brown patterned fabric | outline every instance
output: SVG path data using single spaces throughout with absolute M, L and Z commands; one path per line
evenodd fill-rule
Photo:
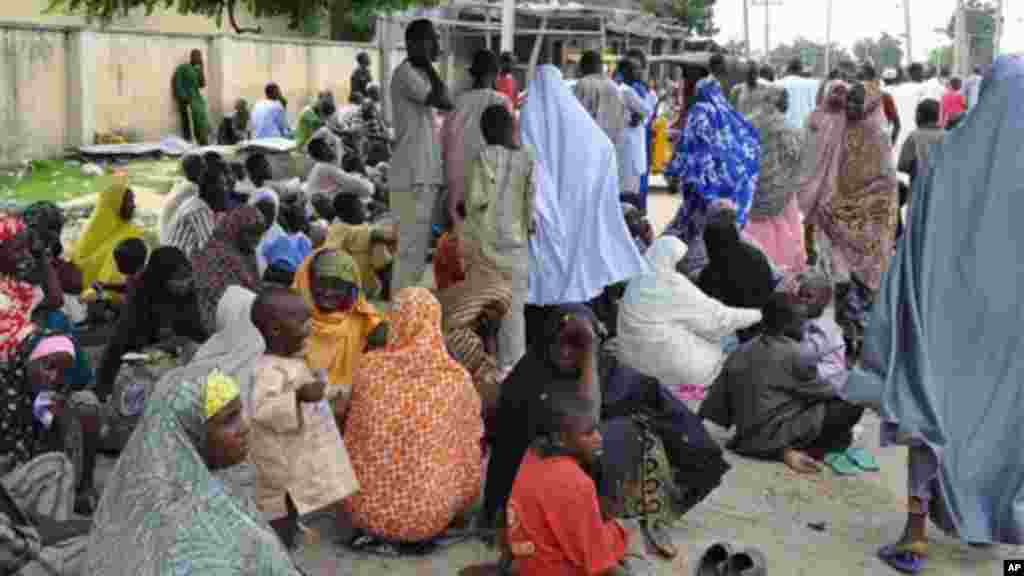
M 356 526 L 378 537 L 401 542 L 422 542 L 438 535 L 479 496 L 481 477 L 481 403 L 468 372 L 448 355 L 440 329 L 441 308 L 427 289 L 411 288 L 398 292 L 390 318 L 389 342 L 384 349 L 366 353 L 354 374 L 352 396 L 344 436 L 361 490 L 342 504 Z

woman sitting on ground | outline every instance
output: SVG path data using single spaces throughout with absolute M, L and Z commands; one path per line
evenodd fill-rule
M 687 246 L 675 236 L 663 236 L 656 241 L 646 255 L 655 271 L 630 281 L 619 309 L 617 348 L 619 357 L 629 365 L 673 388 L 680 386 L 692 387 L 699 395 L 717 379 L 727 359 L 721 348 L 721 339 L 762 320 L 759 308 L 731 308 L 706 295 L 685 276 L 676 271 L 687 251 Z
M 498 331 L 501 323 L 508 313 L 512 296 L 508 285 L 497 270 L 483 262 L 479 248 L 475 248 L 470 252 L 473 256 L 468 263 L 467 279 L 439 293 L 438 298 L 443 311 L 442 322 L 446 346 L 454 358 L 471 373 L 482 402 L 485 421 L 490 420 L 497 405 L 501 382 L 506 374 L 502 373 L 497 364 L 496 352 Z
M 480 400 L 469 373 L 448 355 L 440 329 L 441 313 L 439 304 L 426 288 L 408 288 L 398 293 L 390 316 L 392 325 L 385 348 L 367 353 L 354 373 L 351 405 L 343 434 L 361 490 L 343 503 L 355 526 L 374 536 L 400 542 L 423 542 L 438 536 L 477 499 L 480 490 L 482 425 Z
M 114 258 L 114 249 L 124 240 L 130 238 L 142 238 L 144 230 L 130 223 L 135 214 L 135 201 L 134 194 L 128 186 L 128 179 L 126 175 L 120 174 L 114 176 L 110 187 L 100 194 L 98 202 L 72 252 L 71 261 L 81 269 L 83 286 L 89 287 L 97 282 L 108 284 L 122 284 L 125 280 L 124 275 L 119 271 Z
M 254 206 L 245 206 L 228 213 L 217 227 L 213 236 L 204 249 L 192 256 L 192 266 L 196 274 L 196 293 L 202 324 L 208 333 L 214 332 L 216 308 L 227 287 L 235 285 L 254 291 L 259 291 L 260 281 L 255 254 L 256 247 L 268 227 L 261 211 Z
M 327 372 L 328 389 L 327 396 L 332 402 L 340 428 L 342 427 L 353 382 L 353 372 L 359 366 L 365 350 L 383 345 L 387 340 L 388 325 L 364 296 L 358 267 L 347 253 L 331 248 L 325 248 L 313 253 L 299 267 L 292 286 L 305 300 L 311 311 L 312 324 L 305 348 L 307 362 L 314 371 L 323 370 Z
M 772 296 L 764 311 L 764 334 L 731 356 L 722 375 L 712 387 L 700 410 L 700 416 L 725 428 L 736 427 L 736 432 L 727 447 L 739 454 L 756 458 L 780 459 L 797 472 L 816 472 L 820 470 L 819 462 L 834 454 L 843 455 L 852 445 L 854 427 L 860 420 L 864 408 L 845 402 L 830 382 L 818 379 L 818 357 L 805 357 L 801 348 L 801 328 L 806 315 L 802 306 L 792 303 L 792 296 L 780 293 Z
M 209 152 L 203 156 L 205 167 L 199 187 L 199 194 L 184 202 L 168 222 L 166 240 L 162 240 L 162 244 L 176 247 L 182 251 L 188 258 L 203 250 L 213 235 L 220 215 L 229 210 L 231 202 L 232 178 L 228 173 L 228 167 L 221 156 L 213 152 Z
M 173 339 L 184 338 L 197 343 L 205 341 L 209 332 L 202 326 L 196 293 L 194 289 L 194 275 L 192 265 L 178 248 L 164 246 L 153 252 L 137 287 L 128 293 L 113 336 L 104 353 L 97 378 L 96 394 L 104 400 L 111 394 L 122 364 L 122 357 L 126 352 L 139 351 L 159 343 L 169 344 Z
M 298 576 L 299 572 L 276 535 L 262 519 L 251 500 L 234 492 L 232 486 L 215 477 L 214 473 L 241 463 L 246 459 L 249 427 L 243 416 L 239 388 L 235 380 L 216 370 L 202 377 L 184 380 L 163 389 L 149 400 L 146 413 L 107 480 L 102 501 L 95 515 L 83 574 L 159 576 L 190 567 L 208 574 L 260 574 L 270 576 Z

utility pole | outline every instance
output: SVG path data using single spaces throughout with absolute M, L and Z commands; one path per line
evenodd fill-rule
M 967 19 L 966 8 L 964 0 L 958 0 L 955 22 L 954 63 L 955 74 L 963 76 L 970 65 L 970 43 L 967 31 Z
M 914 63 L 912 37 L 911 14 L 911 8 L 910 4 L 911 0 L 902 0 L 904 7 L 905 31 L 907 50 L 907 55 L 908 65 Z
M 765 10 L 765 56 L 766 62 L 769 58 L 771 46 L 770 43 L 770 11 L 771 7 L 779 7 L 783 5 L 783 0 L 752 0 L 754 6 L 764 6 Z M 748 41 L 749 39 L 749 32 L 748 34 Z
M 1000 53 L 1000 48 L 1004 25 L 1004 4 L 1003 0 L 996 0 L 996 7 L 993 34 L 993 60 L 999 57 Z
M 750 0 L 741 0 L 743 8 L 744 34 L 745 56 L 750 60 L 751 52 L 750 29 L 749 14 L 749 4 Z
M 515 53 L 515 30 L 516 8 L 515 0 L 503 0 L 502 5 L 502 16 L 501 23 L 502 27 L 501 42 L 501 51 L 506 52 Z
M 831 56 L 832 30 L 833 0 L 827 0 L 826 11 L 826 40 L 824 60 L 824 71 L 826 76 L 828 75 L 831 69 Z

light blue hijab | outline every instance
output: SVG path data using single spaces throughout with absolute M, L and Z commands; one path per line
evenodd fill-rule
M 522 142 L 534 149 L 538 160 L 536 202 L 536 233 L 531 236 L 528 303 L 539 305 L 551 305 L 586 302 L 597 296 L 605 287 L 645 273 L 650 268 L 633 243 L 620 208 L 619 174 L 614 146 L 566 85 L 559 70 L 555 66 L 545 65 L 539 68 L 529 87 L 530 94 L 521 116 Z
M 875 408 L 900 441 L 922 442 L 940 457 L 941 517 L 964 541 L 1024 544 L 1024 397 L 1024 268 L 1024 230 L 1019 219 L 1024 210 L 1024 119 L 1019 110 L 1024 98 L 1024 59 L 1003 56 L 983 81 L 979 103 L 965 120 L 931 154 L 928 169 L 914 182 L 910 227 L 883 282 L 865 339 L 863 368 L 852 372 L 846 390 L 849 400 Z

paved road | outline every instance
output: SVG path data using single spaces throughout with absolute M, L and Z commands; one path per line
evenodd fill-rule
M 657 566 L 660 575 L 691 575 L 690 560 L 709 542 L 723 539 L 760 548 L 767 556 L 771 576 L 840 575 L 882 575 L 895 574 L 876 559 L 873 553 L 884 544 L 894 541 L 901 533 L 905 510 L 906 454 L 902 448 L 878 449 L 878 419 L 869 414 L 863 419 L 864 433 L 859 443 L 877 455 L 883 471 L 850 478 L 836 477 L 827 471 L 817 476 L 798 476 L 779 463 L 752 461 L 728 454 L 733 467 L 721 487 L 673 528 L 674 539 L 682 552 L 674 562 L 659 562 Z M 311 520 L 310 524 L 319 531 L 319 542 L 308 542 L 296 556 L 301 565 L 312 574 L 335 575 L 387 574 L 396 576 L 453 575 L 466 566 L 495 560 L 494 552 L 476 541 L 462 543 L 425 557 L 393 559 L 354 554 L 335 544 L 339 531 L 327 517 Z M 967 548 L 933 530 L 935 537 L 929 566 L 925 574 L 995 576 L 1003 574 L 1002 559 L 1024 557 L 1021 547 Z M 651 221 L 659 231 L 671 218 L 679 204 L 676 196 L 658 195 L 651 199 Z M 727 432 L 712 427 L 712 433 L 724 442 Z M 823 525 L 823 530 L 812 529 L 809 524 Z

